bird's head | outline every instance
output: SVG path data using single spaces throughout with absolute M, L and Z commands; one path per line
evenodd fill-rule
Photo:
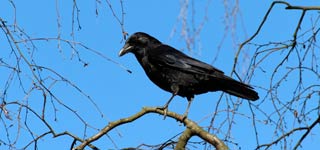
M 153 48 L 161 44 L 161 42 L 153 37 L 145 33 L 141 32 L 137 32 L 130 36 L 125 43 L 125 44 L 121 50 L 120 49 L 119 56 L 122 56 L 130 52 L 134 53 L 135 54 L 141 53 L 141 54 L 145 53 L 145 50 Z

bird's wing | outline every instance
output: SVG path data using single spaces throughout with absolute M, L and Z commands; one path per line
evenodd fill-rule
M 220 70 L 216 68 L 215 68 L 210 65 L 190 57 L 179 51 L 167 45 L 161 45 L 153 49 L 148 52 L 148 60 L 153 64 L 158 64 L 156 65 L 171 67 L 181 71 L 199 74 L 211 75 L 215 76 L 218 74 L 225 74 Z

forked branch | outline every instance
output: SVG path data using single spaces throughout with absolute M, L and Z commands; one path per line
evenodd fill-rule
M 180 136 L 176 149 L 184 149 L 186 144 L 182 143 L 187 143 L 189 139 L 193 136 L 197 136 L 204 140 L 205 141 L 211 144 L 218 150 L 226 150 L 229 148 L 224 144 L 225 143 L 216 136 L 206 131 L 196 123 L 193 121 L 183 117 L 183 116 L 173 112 L 169 111 L 165 114 L 169 117 L 174 119 L 182 123 L 187 127 L 185 133 Z M 120 126 L 121 125 L 132 122 L 147 114 L 152 113 L 161 114 L 159 115 L 164 115 L 164 111 L 156 107 L 143 107 L 141 111 L 129 117 L 117 120 L 118 121 L 111 122 L 100 131 L 96 134 L 84 140 L 79 146 L 74 149 L 76 150 L 80 150 L 84 149 L 87 145 L 97 140 L 110 131 L 115 128 Z M 185 136 L 188 135 L 190 136 Z

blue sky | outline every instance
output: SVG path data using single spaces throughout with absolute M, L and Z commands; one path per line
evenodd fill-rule
M 134 73 L 130 74 L 114 63 L 103 58 L 76 44 L 81 59 L 90 65 L 84 67 L 68 44 L 56 40 L 42 41 L 34 41 L 35 48 L 29 43 L 20 46 L 32 47 L 32 49 L 22 48 L 29 61 L 32 53 L 35 62 L 39 65 L 51 68 L 68 79 L 85 93 L 90 96 L 102 113 L 99 113 L 93 103 L 71 86 L 63 82 L 54 82 L 50 78 L 46 81 L 46 85 L 54 84 L 51 90 L 67 105 L 78 112 L 90 125 L 97 129 L 104 127 L 108 122 L 132 115 L 145 106 L 161 106 L 167 101 L 171 94 L 160 89 L 149 80 L 132 54 L 119 58 L 118 53 L 124 44 L 121 33 L 121 28 L 105 2 L 98 4 L 93 1 L 83 2 L 77 1 L 79 10 L 80 29 L 79 31 L 75 22 L 75 40 L 101 53 L 110 59 L 130 69 Z M 230 75 L 237 46 L 255 32 L 261 20 L 271 3 L 267 1 L 240 1 L 239 7 L 241 14 L 237 16 L 234 33 L 231 27 L 226 30 L 225 10 L 221 1 L 195 1 L 195 27 L 199 26 L 206 14 L 207 7 L 207 19 L 196 41 L 192 51 L 188 51 L 185 41 L 181 35 L 182 27 L 180 13 L 181 3 L 177 1 L 157 1 L 139 0 L 137 1 L 124 1 L 125 19 L 124 29 L 130 34 L 140 31 L 148 33 L 163 42 L 185 52 L 191 56 L 213 65 Z M 50 37 L 55 38 L 60 31 L 62 39 L 73 40 L 72 33 L 72 1 L 33 1 L 15 1 L 17 25 L 32 38 Z M 169 117 L 165 121 L 161 115 L 149 114 L 132 123 L 119 127 L 108 134 L 113 140 L 104 137 L 94 144 L 102 149 L 109 148 L 123 148 L 138 145 L 142 143 L 153 145 L 161 143 L 181 132 L 186 128 Z M 299 11 L 291 11 L 285 10 L 283 4 L 275 8 L 260 34 L 254 39 L 253 43 L 264 43 L 281 41 L 291 39 L 295 26 L 299 18 Z M 255 138 L 249 106 L 244 100 L 239 107 L 236 122 L 232 129 L 231 137 L 238 146 L 229 143 L 230 149 L 253 149 L 256 145 Z M 67 130 L 83 138 L 84 124 L 72 113 L 55 101 L 57 120 L 55 120 L 54 106 L 48 103 L 46 115 L 58 133 Z M 216 92 L 196 96 L 188 117 L 204 127 L 208 126 L 221 92 Z M 7 101 L 19 100 L 27 103 L 41 113 L 43 99 L 40 91 L 34 90 L 29 96 L 22 92 L 18 78 L 15 76 L 6 96 Z M 262 66 L 268 71 L 264 73 L 258 71 L 253 77 L 250 82 L 256 89 L 262 98 L 267 94 L 263 88 L 268 88 L 268 82 L 270 78 L 272 63 L 267 63 Z M 54 139 L 49 135 L 38 143 L 40 148 L 68 149 L 72 141 L 70 138 L 62 137 Z M 17 149 L 26 144 L 24 139 L 31 139 L 26 127 L 22 127 L 21 133 L 14 134 L 19 122 L 4 119 L 7 124 L 14 124 L 9 130 L 13 132 L 12 141 L 16 135 L 18 139 Z M 244 51 L 248 59 L 241 55 L 237 70 L 243 78 L 254 52 L 254 46 L 246 46 Z M 14 10 L 9 2 L 0 2 L 1 18 L 9 24 L 13 24 Z M 275 137 L 273 131 L 274 126 L 261 123 L 258 125 L 261 133 L 266 138 L 260 138 L 260 142 L 264 143 Z M 168 110 L 183 114 L 188 102 L 180 97 L 175 97 Z M 37 135 L 47 130 L 44 125 L 31 115 L 27 123 Z M 6 62 L 15 62 L 8 44 L 4 42 L 0 42 L 1 55 Z M 23 84 L 27 90 L 32 87 L 31 72 L 26 68 L 26 64 L 22 64 L 23 71 L 21 75 L 24 79 Z M 314 135 L 304 141 L 304 149 L 310 149 L 309 144 L 319 147 L 318 138 L 319 129 L 315 129 Z M 11 72 L 0 66 L 0 72 L 5 78 L 0 79 L 0 92 L 3 93 L 5 82 Z M 320 5 L 320 1 L 312 0 L 305 2 L 293 0 L 289 3 L 296 5 Z M 117 16 L 121 17 L 121 8 L 118 1 L 113 1 L 112 6 Z M 222 100 L 218 111 L 226 111 L 230 103 Z M 214 123 L 218 126 L 225 117 L 222 112 Z M 41 71 L 43 77 L 58 77 L 47 71 Z M 90 136 L 98 131 L 89 127 L 85 136 Z M 9 106 L 8 109 L 14 117 L 18 108 Z M 227 128 L 224 124 L 219 135 L 225 135 Z M 270 103 L 265 102 L 265 110 L 271 109 Z M 57 18 L 59 13 L 61 27 L 58 29 Z M 310 22 L 308 15 L 304 22 L 307 27 Z M 7 40 L 2 32 L 0 36 L 1 41 Z M 187 20 L 191 23 L 191 15 L 189 11 Z M 279 97 L 288 97 L 292 95 L 283 94 Z M 274 56 L 274 60 L 278 60 L 282 56 Z M 0 138 L 5 140 L 5 136 L 1 133 Z M 295 84 L 288 83 L 289 88 Z M 200 141 L 196 137 L 192 141 Z M 98 15 L 94 12 L 97 7 Z M 218 53 L 218 58 L 213 60 Z M 0 132 L 6 131 L 0 128 Z M 6 146 L 0 144 L 0 148 Z M 230 2 L 229 7 L 234 5 Z M 315 13 L 310 16 L 316 17 Z M 115 147 L 112 142 L 116 143 Z M 232 21 L 231 17 L 228 21 Z M 258 119 L 266 119 L 262 117 Z

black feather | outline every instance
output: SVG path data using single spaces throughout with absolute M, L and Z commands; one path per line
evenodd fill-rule
M 162 44 L 160 41 L 145 33 L 138 32 L 130 36 L 125 45 L 119 54 L 121 56 L 129 52 L 133 53 L 151 81 L 164 90 L 174 94 L 175 93 L 180 96 L 185 97 L 189 100 L 193 98 L 195 95 L 213 91 L 223 91 L 232 95 L 249 100 L 255 100 L 259 99 L 258 93 L 254 91 L 252 87 L 248 85 L 235 80 L 227 76 L 220 70 L 210 65 L 190 57 L 170 46 Z

